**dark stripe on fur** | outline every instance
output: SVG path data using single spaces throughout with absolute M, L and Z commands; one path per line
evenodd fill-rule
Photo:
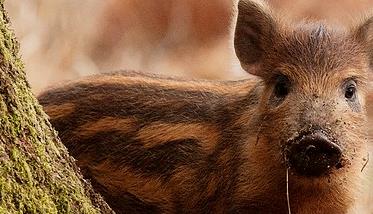
M 101 132 L 89 138 L 85 139 L 74 139 L 74 142 L 69 142 L 69 136 L 63 136 L 61 140 L 66 143 L 67 146 L 72 155 L 79 160 L 79 156 L 90 157 L 91 161 L 90 164 L 95 165 L 107 160 L 114 161 L 113 170 L 119 169 L 123 166 L 129 166 L 135 171 L 139 171 L 149 176 L 154 176 L 161 177 L 168 179 L 176 168 L 185 165 L 193 164 L 201 160 L 203 152 L 201 149 L 199 140 L 193 139 L 186 139 L 171 141 L 148 149 L 144 148 L 142 144 L 133 138 L 133 135 L 128 135 L 116 132 Z
M 150 203 L 147 203 L 143 201 L 134 195 L 128 192 L 120 194 L 121 195 L 114 195 L 109 192 L 106 188 L 94 180 L 90 180 L 94 188 L 100 192 L 100 193 L 109 204 L 111 208 L 115 211 L 116 214 L 159 214 L 163 213 L 159 205 Z
M 77 106 L 76 111 L 64 118 L 60 118 L 56 120 L 51 119 L 52 125 L 53 123 L 57 130 L 74 129 L 88 121 L 94 121 L 106 116 L 122 118 L 136 118 L 141 123 L 160 122 L 176 122 L 180 123 L 185 122 L 212 122 L 220 118 L 225 117 L 220 115 L 219 108 L 223 108 L 226 99 L 214 93 L 193 91 L 180 91 L 171 89 L 153 88 L 148 86 L 140 85 L 134 86 L 118 85 L 77 85 L 73 87 L 57 89 L 48 92 L 39 97 L 40 103 L 45 107 L 52 104 L 55 105 L 66 103 L 72 103 Z

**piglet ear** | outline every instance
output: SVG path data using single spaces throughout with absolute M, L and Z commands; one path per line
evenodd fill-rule
M 373 70 L 373 17 L 371 17 L 365 21 L 362 25 L 358 27 L 355 33 L 355 36 L 358 41 L 363 44 L 366 50 L 367 55 L 368 53 L 368 58 L 370 65 L 371 70 Z
M 262 75 L 262 68 L 263 58 L 265 55 L 267 49 L 271 46 L 276 27 L 276 23 L 272 17 L 267 5 L 265 2 L 258 0 L 240 0 L 238 4 L 238 15 L 234 38 L 234 45 L 236 54 L 240 61 L 242 68 L 253 75 L 260 76 Z

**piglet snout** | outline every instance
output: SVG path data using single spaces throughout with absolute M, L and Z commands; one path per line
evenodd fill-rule
M 329 172 L 333 167 L 339 168 L 338 166 L 340 165 L 342 154 L 342 150 L 340 146 L 333 140 L 325 134 L 321 132 L 315 132 L 313 133 L 309 133 L 301 136 L 296 140 L 289 144 L 288 154 L 288 158 L 290 167 L 294 169 L 298 174 L 306 176 L 320 176 Z

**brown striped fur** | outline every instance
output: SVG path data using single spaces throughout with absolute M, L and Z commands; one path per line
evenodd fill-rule
M 371 25 L 369 21 L 356 30 L 335 30 L 321 24 L 306 24 L 288 26 L 276 20 L 263 3 L 240 0 L 234 47 L 244 69 L 261 78 L 248 80 L 215 82 L 205 81 L 179 80 L 134 72 L 119 72 L 94 76 L 49 89 L 39 96 L 39 100 L 57 130 L 62 141 L 76 159 L 84 174 L 103 195 L 111 206 L 119 213 L 287 213 L 286 180 L 286 171 L 289 166 L 286 155 L 288 144 L 302 133 L 316 128 L 324 130 L 334 137 L 343 149 L 343 161 L 341 169 L 333 168 L 325 175 L 318 177 L 300 176 L 290 168 L 289 182 L 290 204 L 293 213 L 348 213 L 359 197 L 359 190 L 364 174 L 361 170 L 365 163 L 367 152 L 367 129 L 365 103 L 366 83 L 372 52 L 366 47 L 371 47 Z M 283 101 L 273 96 L 278 75 L 286 75 L 291 80 L 291 91 Z M 355 80 L 358 88 L 356 102 L 346 101 L 343 90 L 344 83 L 351 79 Z

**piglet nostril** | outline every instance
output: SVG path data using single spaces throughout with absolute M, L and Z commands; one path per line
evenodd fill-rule
M 337 166 L 340 162 L 342 154 L 341 148 L 335 143 L 323 134 L 320 132 L 316 132 L 318 133 L 314 133 L 302 136 L 299 140 L 291 143 L 288 155 L 290 164 L 290 166 L 296 170 L 299 174 L 307 176 L 319 176 L 328 172 L 332 168 Z

